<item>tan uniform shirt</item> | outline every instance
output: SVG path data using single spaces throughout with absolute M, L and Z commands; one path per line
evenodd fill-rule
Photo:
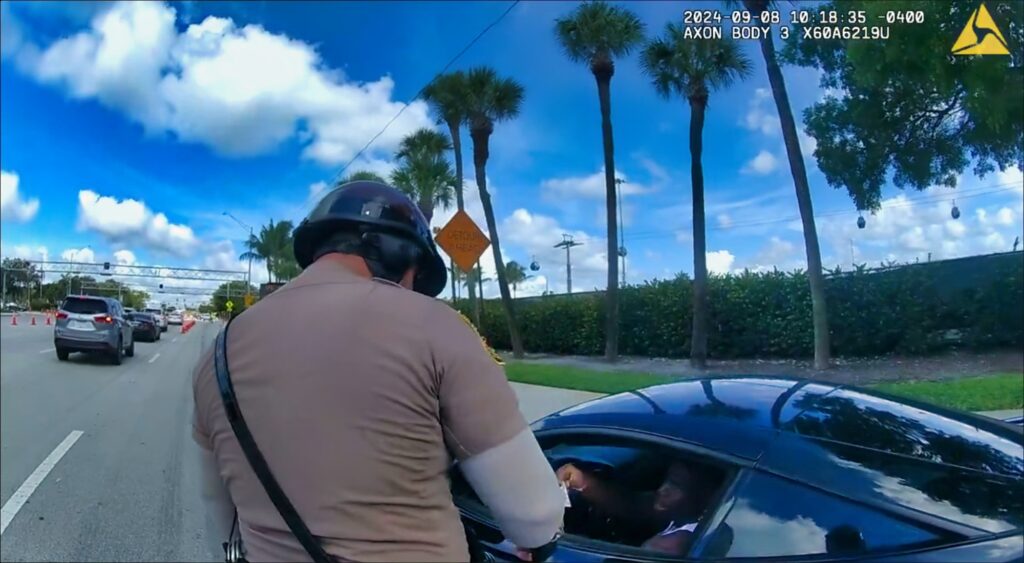
M 231 326 L 228 345 L 229 367 L 241 410 L 274 475 L 304 521 L 332 555 L 359 561 L 464 561 L 468 558 L 464 532 L 450 494 L 447 471 L 453 458 L 464 459 L 504 443 L 527 427 L 503 370 L 486 351 L 478 335 L 447 304 L 388 283 L 359 277 L 337 262 L 319 260 L 291 282 L 244 313 Z M 214 453 L 219 471 L 239 512 L 243 541 L 250 561 L 310 560 L 266 495 L 241 450 L 225 416 L 216 381 L 211 348 L 202 357 L 194 373 L 194 440 Z

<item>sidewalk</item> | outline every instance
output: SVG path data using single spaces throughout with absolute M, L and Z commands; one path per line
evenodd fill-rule
M 568 407 L 603 396 L 602 394 L 582 391 L 554 388 L 514 382 L 510 383 L 518 398 L 520 409 L 527 421 L 531 422 Z

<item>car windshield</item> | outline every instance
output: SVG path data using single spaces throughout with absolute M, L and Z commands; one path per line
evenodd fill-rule
M 108 307 L 106 301 L 95 299 L 70 298 L 65 300 L 61 307 L 65 311 L 70 313 L 83 314 L 103 314 L 108 312 Z
M 130 319 L 135 320 L 152 321 L 154 320 L 152 316 L 148 314 L 144 313 L 130 313 L 126 316 Z

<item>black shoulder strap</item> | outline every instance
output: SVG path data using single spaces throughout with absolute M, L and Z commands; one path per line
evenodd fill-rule
M 215 352 L 215 369 L 219 390 L 228 419 L 236 437 L 248 461 L 272 502 L 291 531 L 307 552 L 315 563 L 327 563 L 335 561 L 323 548 L 305 524 L 272 474 L 266 460 L 259 449 L 243 417 L 231 382 L 227 359 L 227 334 L 232 320 L 231 318 L 217 337 Z

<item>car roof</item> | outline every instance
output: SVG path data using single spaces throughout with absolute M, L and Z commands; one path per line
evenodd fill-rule
M 875 456 L 897 456 L 989 473 L 1024 478 L 1024 430 L 987 418 L 849 386 L 798 378 L 755 376 L 729 376 L 686 380 L 608 396 L 565 409 L 538 421 L 533 428 L 603 427 L 629 429 L 698 445 L 714 451 L 754 461 L 771 470 L 776 456 L 764 456 L 783 434 L 787 439 L 775 449 L 790 449 L 803 442 L 828 442 L 868 451 Z M 976 448 L 967 452 L 950 444 L 970 445 Z

